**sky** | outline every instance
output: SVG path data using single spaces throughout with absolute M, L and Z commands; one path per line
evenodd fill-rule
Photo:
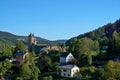
M 51 40 L 66 39 L 68 39 L 90 31 L 102 26 L 108 23 L 112 23 L 116 21 L 118 19 L 120 19 L 120 0 L 0 0 L 0 31 L 4 31 L 12 33 L 17 35 L 21 35 L 26 36 L 30 34 L 28 33 L 34 33 L 34 35 L 40 37 Z

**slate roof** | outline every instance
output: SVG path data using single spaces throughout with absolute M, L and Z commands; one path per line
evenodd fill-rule
M 70 52 L 66 52 L 62 54 L 61 57 L 67 57 L 68 56 Z
M 68 65 L 61 65 L 57 66 L 57 68 L 68 69 L 72 69 L 73 67 L 77 67 L 77 66 L 73 64 L 74 65 L 70 64 Z
M 22 56 L 27 52 L 17 52 L 16 51 L 15 56 Z

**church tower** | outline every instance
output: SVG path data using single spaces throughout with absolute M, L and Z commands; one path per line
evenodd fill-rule
M 35 39 L 34 34 L 30 33 L 30 35 L 28 37 L 28 51 L 32 52 L 34 48 L 34 45 L 36 45 L 36 37 Z

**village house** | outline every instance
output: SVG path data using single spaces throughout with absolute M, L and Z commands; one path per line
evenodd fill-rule
M 60 56 L 60 63 L 57 67 L 58 73 L 59 76 L 66 77 L 75 77 L 76 76 L 76 72 L 77 74 L 80 70 L 79 69 L 79 67 L 77 67 L 73 62 L 72 64 L 74 57 L 72 54 L 73 53 L 67 52 L 66 52 L 64 53 Z
M 14 56 L 15 56 L 16 61 L 16 65 L 20 65 L 24 64 L 25 60 L 27 57 L 29 53 L 27 52 L 16 52 Z
M 62 76 L 63 77 L 75 77 L 77 75 L 75 74 L 79 72 L 79 69 L 76 65 L 72 64 L 74 65 L 70 64 L 67 64 L 69 65 L 61 65 L 57 67 L 58 69 L 58 75 Z
M 60 57 L 60 64 L 66 64 L 70 62 L 73 62 L 74 57 L 70 52 L 67 52 L 63 53 Z

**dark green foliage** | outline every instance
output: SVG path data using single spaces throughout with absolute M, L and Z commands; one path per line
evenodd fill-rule
M 56 67 L 59 63 L 59 59 L 61 55 L 63 52 L 59 51 L 57 51 L 51 50 L 53 51 L 49 51 L 49 53 L 41 53 L 37 63 L 36 62 L 37 67 L 41 70 L 42 74 L 43 72 L 56 71 Z
M 98 41 L 94 40 L 96 41 L 94 41 L 86 37 L 85 38 L 77 39 L 78 38 L 73 38 L 70 43 L 69 46 L 69 51 L 73 53 L 73 54 L 78 60 L 78 62 L 77 62 L 79 66 L 91 65 L 92 61 L 92 53 L 94 52 L 98 53 L 99 49 L 99 45 Z
M 120 20 L 117 20 L 116 22 L 112 24 L 113 23 L 110 23 L 99 28 L 90 32 L 86 33 L 82 35 L 80 35 L 76 38 L 81 38 L 86 37 L 90 38 L 94 40 L 98 40 L 104 38 L 104 37 L 111 38 L 114 32 L 115 31 L 120 32 Z
M 30 65 L 31 73 L 31 80 L 38 80 L 39 74 L 41 73 L 38 67 L 37 67 L 33 64 L 34 65 Z
M 69 45 L 69 51 L 73 53 L 74 55 L 74 53 L 77 54 L 86 54 L 90 51 L 98 51 L 99 49 L 99 43 L 96 41 L 94 41 L 86 37 L 81 39 L 74 38 L 72 39 Z
M 31 75 L 31 70 L 28 64 L 25 64 L 21 66 L 20 71 L 20 76 L 24 79 L 30 79 Z
M 8 57 L 13 56 L 13 50 L 14 48 L 10 45 L 8 45 L 9 43 L 2 42 L 0 39 L 0 57 L 7 56 L 7 57 L 10 56 Z
M 107 52 L 108 50 L 108 54 L 113 54 L 111 55 L 116 54 L 120 54 L 120 33 L 119 33 L 115 31 L 113 34 L 113 37 L 109 40 L 108 47 Z
M 37 64 L 38 68 L 43 72 L 47 72 L 50 71 L 50 68 L 52 64 L 51 62 L 51 58 L 50 57 L 45 55 L 46 56 L 41 56 Z
M 48 55 L 51 59 L 52 63 L 51 68 L 52 71 L 56 71 L 56 67 L 59 63 L 59 61 L 60 57 L 63 52 L 59 51 L 50 51 Z
M 52 76 L 47 76 L 49 77 L 44 77 L 43 80 L 53 80 Z
M 115 57 L 115 55 L 120 55 L 120 20 L 115 21 L 117 22 L 110 24 L 112 23 L 110 23 L 90 32 L 88 32 L 84 34 L 78 36 L 70 39 L 70 40 L 66 42 L 67 46 L 69 46 L 68 50 L 73 53 L 73 54 L 78 60 L 77 64 L 80 66 L 84 66 L 89 64 L 90 66 L 91 62 L 91 58 L 93 62 L 96 66 L 100 65 L 102 66 L 106 64 L 107 61 L 111 59 L 113 60 Z M 93 55 L 93 53 L 98 53 L 95 55 Z M 91 57 L 89 56 L 93 56 L 93 60 Z M 96 60 L 95 58 L 96 56 Z
M 0 62 L 0 79 L 1 79 L 3 75 L 7 72 L 10 72 L 10 69 L 12 65 L 8 59 L 7 58 L 4 62 Z
M 34 63 L 36 55 L 33 51 L 32 53 L 30 53 L 28 58 L 29 64 L 34 64 L 35 62 Z
M 0 53 L 0 57 L 12 57 L 13 55 L 12 48 L 10 47 L 6 48 L 4 48 Z
M 113 62 L 111 59 L 106 66 L 105 68 L 104 75 L 105 80 L 107 79 L 108 80 L 112 80 L 110 79 L 115 80 L 120 80 L 120 62 Z
M 112 39 L 110 39 L 108 44 L 107 53 L 112 54 L 114 54 L 114 44 Z
M 20 79 L 27 80 L 25 79 L 30 80 L 38 80 L 38 78 L 41 72 L 40 72 L 39 68 L 35 65 L 35 60 L 34 62 L 36 55 L 35 57 L 35 53 L 33 52 L 28 54 L 30 55 L 27 57 L 27 60 L 25 64 L 21 65 L 20 69 L 20 73 L 19 77 L 15 78 L 19 80 Z
M 94 66 L 89 66 L 91 67 L 82 67 L 79 74 L 81 74 L 81 80 L 104 80 L 103 76 L 104 74 L 104 69 L 95 68 Z
M 19 41 L 16 43 L 15 52 L 19 52 L 17 51 L 22 52 L 26 50 L 24 43 L 21 41 Z
M 52 60 L 52 62 L 59 62 L 59 59 L 61 55 L 63 52 L 57 51 L 50 51 L 48 55 L 48 57 L 49 55 Z
M 120 42 L 119 44 L 120 41 L 118 39 L 118 34 L 120 31 L 120 19 L 118 20 L 116 22 L 112 23 L 110 23 L 99 28 L 90 32 L 88 32 L 84 34 L 82 34 L 76 37 L 76 39 L 81 39 L 86 37 L 92 39 L 92 40 L 96 40 L 99 44 L 99 48 L 101 52 L 104 50 L 108 49 L 106 48 L 111 48 L 111 47 L 107 45 L 114 45 L 114 44 L 117 46 L 114 46 L 114 50 L 116 50 L 112 52 L 115 53 L 113 52 L 118 53 L 120 52 L 114 52 L 117 51 L 119 49 L 120 49 L 119 45 L 120 47 Z M 73 40 L 75 40 L 75 38 L 72 38 L 65 43 L 69 46 L 72 46 L 70 45 Z M 116 38 L 114 39 L 111 38 L 113 38 L 113 36 L 117 36 L 117 41 Z M 111 44 L 110 38 L 111 39 L 112 39 L 112 43 Z M 73 46 L 71 50 L 74 48 Z

